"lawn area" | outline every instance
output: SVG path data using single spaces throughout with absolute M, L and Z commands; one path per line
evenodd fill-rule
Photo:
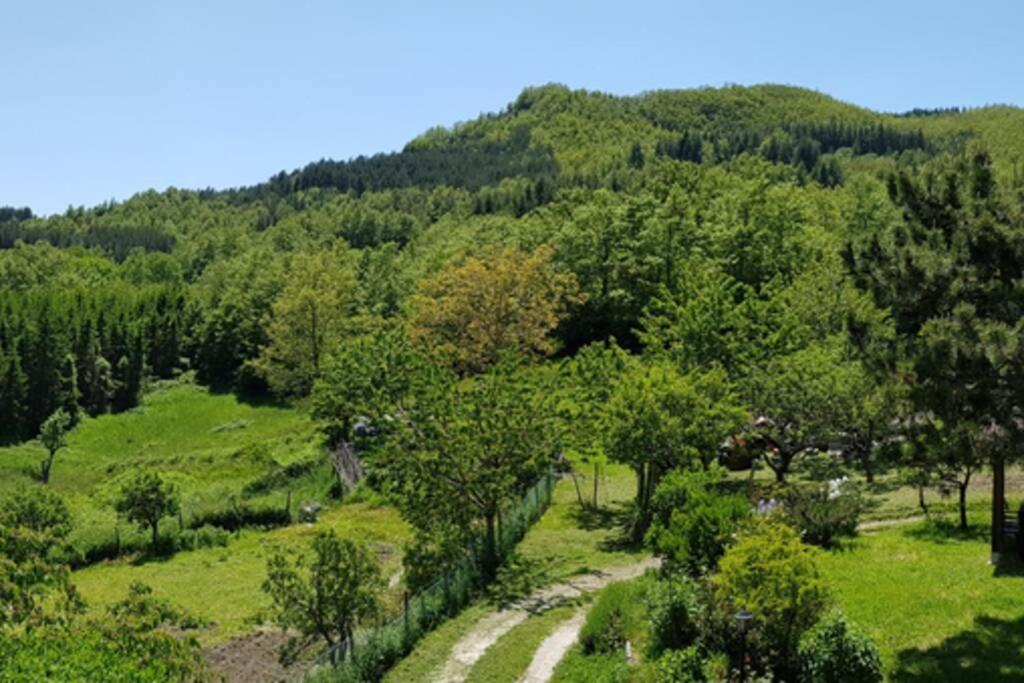
M 840 550 L 826 554 L 824 566 L 826 576 L 846 614 L 872 636 L 880 648 L 891 681 L 909 683 L 942 682 L 1024 681 L 1024 565 L 1015 561 L 996 569 L 988 564 L 987 526 L 980 524 L 964 535 L 944 523 L 921 523 L 862 535 Z
M 322 514 L 316 525 L 301 524 L 266 532 L 244 530 L 226 546 L 181 552 L 169 558 L 142 562 L 123 560 L 103 563 L 75 572 L 72 578 L 91 609 L 99 609 L 124 597 L 131 582 L 140 581 L 153 588 L 155 594 L 192 614 L 212 621 L 211 625 L 197 633 L 203 645 L 214 645 L 250 630 L 260 611 L 269 603 L 259 587 L 266 575 L 266 559 L 277 547 L 289 551 L 306 550 L 314 534 L 321 529 L 333 528 L 343 537 L 358 539 L 368 543 L 382 563 L 385 576 L 391 576 L 401 565 L 401 545 L 411 537 L 411 531 L 392 507 L 372 507 L 364 503 L 353 503 L 335 507 Z
M 116 518 L 112 503 L 122 483 L 140 469 L 154 470 L 180 488 L 185 522 L 191 515 L 207 510 L 223 508 L 230 500 L 242 497 L 243 486 L 265 479 L 269 485 L 252 490 L 252 501 L 283 505 L 285 495 L 280 480 L 267 479 L 282 467 L 299 461 L 316 461 L 323 451 L 314 427 L 304 410 L 283 405 L 246 403 L 233 394 L 215 393 L 188 382 L 166 383 L 146 395 L 139 407 L 121 414 L 85 418 L 69 436 L 67 448 L 58 452 L 49 488 L 63 497 L 74 515 L 73 543 L 82 547 L 113 535 Z M 38 464 L 46 451 L 35 441 L 0 449 L 0 495 L 40 485 L 37 480 Z M 309 475 L 302 481 L 288 482 L 296 497 L 330 485 L 327 458 L 319 458 L 323 465 L 315 483 Z M 122 527 L 122 538 L 134 533 L 133 527 Z
M 516 548 L 516 555 L 527 563 L 539 567 L 547 582 L 552 582 L 597 569 L 624 565 L 637 561 L 640 550 L 623 543 L 623 526 L 627 509 L 635 494 L 635 475 L 627 465 L 608 464 L 599 486 L 599 507 L 595 510 L 582 510 L 579 505 L 573 482 L 569 477 L 561 478 L 554 491 L 551 506 Z M 586 485 L 582 480 L 580 484 L 586 499 Z

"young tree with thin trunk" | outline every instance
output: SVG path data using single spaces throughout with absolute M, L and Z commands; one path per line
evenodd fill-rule
M 49 482 L 53 465 L 57 452 L 67 446 L 67 436 L 71 428 L 72 422 L 71 416 L 62 409 L 58 409 L 43 422 L 40 431 L 39 439 L 47 450 L 47 456 L 40 464 L 40 480 L 44 485 Z
M 150 529 L 152 537 L 152 549 L 156 549 L 159 538 L 159 523 L 161 519 L 177 514 L 180 509 L 180 501 L 178 492 L 175 486 L 162 480 L 158 474 L 151 472 L 138 474 L 123 486 L 115 503 L 115 510 L 128 521 L 136 523 L 142 529 Z
M 278 551 L 268 559 L 267 577 L 261 588 L 271 597 L 273 621 L 284 630 L 293 633 L 280 653 L 282 662 L 289 664 L 318 639 L 322 639 L 329 649 L 332 663 L 336 663 L 346 643 L 351 644 L 354 631 L 359 622 L 376 614 L 379 608 L 379 596 L 384 586 L 379 565 L 365 546 L 348 539 L 339 538 L 333 529 L 318 533 L 312 544 L 312 554 L 299 557 L 294 563 Z

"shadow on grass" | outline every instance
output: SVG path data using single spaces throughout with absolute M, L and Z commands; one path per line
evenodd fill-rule
M 513 552 L 499 568 L 495 582 L 487 587 L 487 597 L 489 602 L 497 608 L 504 609 L 511 604 L 528 596 L 541 586 L 547 584 L 550 580 L 547 562 L 524 557 L 517 552 Z
M 641 548 L 642 544 L 635 542 L 631 537 L 631 531 L 634 518 L 633 507 L 631 503 L 619 503 L 611 506 L 587 507 L 575 506 L 570 514 L 573 521 L 579 528 L 589 531 L 606 530 L 616 532 L 607 538 L 602 540 L 599 547 L 604 551 L 635 551 Z
M 1024 577 L 1024 563 L 1017 553 L 1015 548 L 1005 554 L 998 565 L 994 569 L 993 576 L 999 578 L 1017 578 Z
M 976 618 L 972 628 L 950 637 L 934 647 L 926 649 L 912 649 L 900 651 L 890 680 L 894 683 L 978 683 L 1018 682 L 1024 680 L 1024 617 L 1012 621 L 982 616 Z
M 909 538 L 940 544 L 954 542 L 977 541 L 983 541 L 988 538 L 989 530 L 987 526 L 970 525 L 966 530 L 960 528 L 958 523 L 946 518 L 931 518 L 919 524 L 911 526 L 902 532 Z
M 285 408 L 291 408 L 295 405 L 276 397 L 268 389 L 257 387 L 238 387 L 230 383 L 215 383 L 206 386 L 212 394 L 221 395 L 233 395 L 239 402 L 254 408 L 262 407 Z

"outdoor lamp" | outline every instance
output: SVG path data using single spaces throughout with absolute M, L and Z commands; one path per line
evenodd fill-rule
M 753 615 L 747 609 L 742 609 L 733 616 L 739 627 L 741 638 L 740 678 L 740 683 L 745 683 L 746 679 L 746 639 L 747 633 L 753 620 Z

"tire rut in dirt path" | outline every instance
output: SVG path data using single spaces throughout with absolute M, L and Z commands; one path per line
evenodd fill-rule
M 613 582 L 635 578 L 650 568 L 656 568 L 661 564 L 657 559 L 649 558 L 635 564 L 582 575 L 572 579 L 540 590 L 506 608 L 490 614 L 478 621 L 471 630 L 454 645 L 448 659 L 437 677 L 433 679 L 439 683 L 463 683 L 473 666 L 495 642 L 534 613 L 543 612 L 566 601 L 600 589 Z
M 557 627 L 539 646 L 526 672 L 518 683 L 548 683 L 551 679 L 557 666 L 568 651 L 576 642 L 587 615 L 587 610 L 581 609 Z

